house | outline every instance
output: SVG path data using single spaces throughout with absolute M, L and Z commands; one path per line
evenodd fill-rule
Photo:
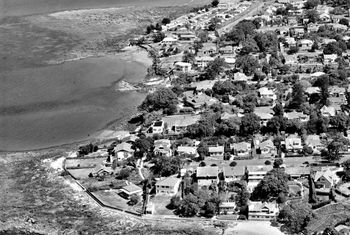
M 207 67 L 207 65 L 211 62 L 215 60 L 215 58 L 214 57 L 206 56 L 196 56 L 195 59 L 195 63 L 199 68 L 203 68 Z
M 313 149 L 314 153 L 316 153 L 320 154 L 320 151 L 324 149 L 325 149 L 325 145 L 323 144 L 319 135 L 308 135 L 306 138 L 305 142 L 306 146 L 311 147 Z
M 302 142 L 301 138 L 297 135 L 289 135 L 285 140 L 285 142 L 286 150 L 290 152 L 297 152 L 302 150 L 303 149 Z
M 212 157 L 217 157 L 222 158 L 224 155 L 224 146 L 212 146 L 208 147 L 209 156 Z
M 267 173 L 268 172 L 273 169 L 273 166 L 271 165 L 248 165 L 245 170 L 247 175 L 248 175 L 248 182 L 247 189 L 249 192 L 253 192 L 254 189 L 258 184 L 264 177 Z
M 302 112 L 298 112 L 294 110 L 295 111 L 290 112 L 286 112 L 284 113 L 284 117 L 285 117 L 290 120 L 297 120 L 301 122 L 305 122 L 304 123 L 309 121 L 309 115 L 307 115 Z
M 238 72 L 234 74 L 234 81 L 240 81 L 247 82 L 250 78 L 243 73 L 239 72 Z
M 175 45 L 178 41 L 178 39 L 173 37 L 166 37 L 162 40 L 163 44 L 168 45 Z
M 124 142 L 120 144 L 119 144 L 114 148 L 114 152 L 115 156 L 119 162 L 120 161 L 126 159 L 133 156 L 134 152 L 134 149 L 132 149 L 132 145 L 128 143 Z M 113 162 L 113 160 L 110 161 Z
M 256 110 L 254 110 L 254 114 L 255 114 L 259 117 L 261 121 L 261 125 L 266 125 L 268 121 L 272 119 L 273 117 L 273 116 L 271 113 L 267 113 Z
M 327 106 L 325 105 L 320 109 L 322 116 L 327 117 L 332 117 L 336 115 L 336 111 L 335 107 L 331 106 Z
M 90 178 L 90 176 L 95 177 L 101 177 L 110 175 L 114 173 L 114 172 L 110 167 L 100 166 L 96 166 L 91 172 L 89 175 Z
M 297 37 L 299 38 L 305 35 L 305 30 L 303 26 L 294 26 L 296 27 L 291 27 L 289 31 L 290 32 L 290 36 L 293 37 Z
M 181 179 L 180 178 L 168 177 L 164 179 L 157 182 L 156 181 L 155 187 L 156 185 L 156 192 L 157 196 L 159 194 L 172 196 L 176 195 L 179 190 Z
M 318 171 L 316 171 L 314 178 L 315 183 L 318 188 L 321 187 L 325 189 L 329 189 L 336 185 L 340 180 L 339 176 L 337 176 L 336 171 L 329 169 L 331 168 L 325 168 L 327 169 L 322 169 Z
M 187 154 L 191 155 L 198 156 L 197 147 L 191 146 L 178 146 L 177 151 L 179 155 Z
M 209 96 L 202 92 L 198 92 L 188 91 L 186 92 L 184 92 L 184 104 L 187 106 L 192 108 L 197 111 L 200 111 L 219 101 L 217 99 Z
M 319 94 L 320 92 L 320 88 L 318 87 L 308 87 L 305 91 L 305 93 L 309 96 L 313 94 Z
M 164 130 L 164 125 L 165 125 L 164 121 L 157 121 L 153 122 L 153 123 L 150 128 L 150 132 L 156 134 L 162 134 Z
M 225 166 L 224 166 L 222 170 L 223 176 L 226 183 L 227 183 L 237 180 L 237 175 L 235 173 L 235 167 Z
M 258 93 L 259 97 L 275 101 L 277 98 L 277 96 L 274 91 L 271 90 L 266 87 L 263 87 L 258 89 Z
M 323 57 L 324 57 L 323 59 L 323 63 L 326 65 L 334 63 L 336 63 L 336 59 L 338 58 L 337 54 L 324 54 Z
M 212 43 L 203 43 L 203 47 L 202 48 L 198 50 L 198 55 L 209 56 L 210 56 L 217 53 L 217 48 L 216 44 Z
M 241 143 L 236 143 L 230 144 L 230 148 L 233 150 L 234 154 L 234 155 L 239 156 L 250 156 L 252 148 L 251 143 L 245 142 L 239 142 Z
M 174 115 L 163 117 L 162 120 L 165 124 L 166 122 L 167 127 L 165 130 L 166 133 L 171 134 L 177 135 L 186 132 L 188 126 L 189 126 L 196 123 L 200 120 L 200 115 L 196 115 L 187 114 L 183 115 Z
M 221 202 L 219 206 L 219 214 L 222 215 L 228 215 L 232 214 L 231 215 L 236 213 L 235 211 L 236 207 L 236 203 L 234 202 Z
M 285 168 L 285 173 L 291 176 L 292 179 L 298 179 L 302 177 L 308 177 L 310 174 L 310 167 L 298 166 L 289 166 Z
M 248 204 L 249 209 L 248 216 L 250 220 L 272 220 L 276 219 L 277 215 L 278 215 L 279 211 L 278 205 L 276 203 L 268 202 L 259 202 L 261 201 L 256 202 L 250 201 Z
M 130 183 L 129 185 L 125 186 L 121 189 L 119 195 L 129 200 L 133 195 L 141 196 L 143 192 L 142 190 L 143 189 L 138 186 L 134 184 Z
M 225 47 L 220 47 L 219 49 L 219 53 L 223 55 L 235 55 L 235 50 L 233 46 L 223 46 Z
M 196 91 L 204 91 L 208 89 L 212 89 L 214 85 L 217 81 L 218 80 L 205 80 L 203 81 L 193 82 L 191 83 L 191 87 L 197 88 L 196 89 Z
M 335 86 L 331 86 L 330 88 L 329 86 L 329 93 L 331 97 L 344 97 L 345 99 L 346 89 L 347 88 Z
M 175 69 L 182 72 L 190 72 L 192 68 L 192 64 L 191 63 L 181 62 L 176 62 L 175 65 Z
M 218 166 L 206 166 L 204 167 L 198 167 L 197 169 L 196 176 L 198 184 L 198 186 L 209 186 L 212 184 L 217 184 L 219 181 L 218 175 L 219 171 Z
M 300 50 L 302 50 L 306 51 L 311 50 L 313 43 L 313 41 L 308 39 L 303 39 L 299 41 L 298 42 L 298 46 Z
M 231 9 L 237 7 L 237 0 L 221 0 L 218 5 L 217 7 L 221 9 Z
M 189 33 L 187 34 L 183 34 L 179 35 L 179 41 L 181 41 L 183 43 L 192 43 L 197 39 L 196 35 Z
M 327 13 L 323 13 L 319 15 L 320 20 L 324 23 L 331 23 L 332 19 L 330 15 Z
M 277 154 L 277 150 L 276 147 L 271 139 L 266 139 L 268 140 L 262 141 L 263 142 L 258 141 L 255 146 L 256 146 L 256 154 L 260 154 L 258 155 L 265 157 L 269 157 L 273 156 Z
M 169 157 L 172 156 L 171 144 L 169 139 L 161 139 L 159 140 L 155 140 L 154 143 L 154 153 L 157 155 Z

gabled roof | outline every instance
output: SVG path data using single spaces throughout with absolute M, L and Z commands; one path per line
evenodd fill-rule
M 334 174 L 330 169 L 328 169 L 324 171 L 318 171 L 316 172 L 314 180 L 317 181 L 323 176 L 328 182 L 333 183 L 333 180 L 335 179 L 333 179 L 335 175 Z
M 140 188 L 140 187 L 136 185 L 131 183 L 131 184 L 128 185 L 123 187 L 122 189 L 123 191 L 131 194 L 133 193 L 142 192 L 142 188 Z
M 197 172 L 196 176 L 199 177 L 217 177 L 218 175 L 218 170 L 219 172 L 218 166 L 206 166 L 204 167 L 199 167 L 197 168 Z
M 211 146 L 213 147 L 208 147 L 208 151 L 211 152 L 224 152 L 224 146 Z
M 156 183 L 157 186 L 168 186 L 172 188 L 176 186 L 176 185 L 180 183 L 181 179 L 172 177 L 168 177 L 166 178 L 161 180 L 157 182 Z
M 241 142 L 237 143 L 234 143 L 231 145 L 233 149 L 238 150 L 248 150 L 246 149 L 251 148 L 251 143 L 245 142 Z
M 263 202 L 257 201 L 251 201 L 248 203 L 249 207 L 249 211 L 262 211 L 262 209 L 266 208 L 270 211 L 277 211 L 277 207 L 276 203 Z
M 162 118 L 163 121 L 168 124 L 168 127 L 177 126 L 188 126 L 194 124 L 200 120 L 200 115 L 173 115 L 171 116 L 167 116 Z
M 118 145 L 114 148 L 114 152 L 124 151 L 127 152 L 133 152 L 135 151 L 131 148 L 132 146 L 131 144 L 124 142 Z

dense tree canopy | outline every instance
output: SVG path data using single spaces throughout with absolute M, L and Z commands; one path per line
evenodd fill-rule
M 294 233 L 292 234 L 297 234 L 304 231 L 309 222 L 313 217 L 312 211 L 310 206 L 311 205 L 300 202 L 293 203 L 293 202 L 289 204 L 284 206 L 280 212 L 278 218 L 279 222 L 283 223 L 287 228 L 289 232 Z
M 147 95 L 146 99 L 143 102 L 139 107 L 140 110 L 150 112 L 154 111 L 163 110 L 167 113 L 172 114 L 176 112 L 177 96 L 171 89 L 167 88 L 161 88 L 151 94 Z
M 283 168 L 274 168 L 273 170 L 269 171 L 254 189 L 253 193 L 252 194 L 252 199 L 255 200 L 261 200 L 266 201 L 272 198 L 276 198 L 278 197 L 280 193 L 282 193 L 286 195 L 288 192 L 288 184 L 287 186 L 289 176 L 285 173 Z
M 252 113 L 247 113 L 242 119 L 240 129 L 241 135 L 246 136 L 255 134 L 259 132 L 260 128 L 260 119 L 256 114 Z

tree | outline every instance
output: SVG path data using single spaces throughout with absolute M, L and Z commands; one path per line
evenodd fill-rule
M 259 200 L 266 201 L 272 198 L 276 198 L 281 194 L 279 193 L 287 194 L 289 189 L 288 188 L 288 180 L 289 176 L 285 173 L 283 168 L 274 168 L 265 175 L 264 177 L 254 189 L 251 198 L 254 200 Z
M 212 7 L 217 7 L 219 3 L 219 0 L 213 0 L 211 3 Z
M 243 73 L 247 75 L 247 76 L 251 76 L 259 66 L 259 63 L 253 56 L 249 55 L 244 55 L 246 56 L 241 56 L 237 58 L 236 65 L 236 67 L 242 69 Z
M 126 168 L 124 168 L 120 170 L 118 174 L 118 178 L 121 179 L 127 179 L 130 175 L 130 169 Z
M 277 160 L 276 158 L 273 164 L 273 167 L 276 168 L 280 168 L 280 167 L 283 163 L 283 159 L 282 158 L 278 158 Z
M 333 226 L 332 228 L 328 227 L 323 231 L 322 235 L 340 235 L 340 234 Z
M 350 159 L 349 159 L 344 162 L 343 163 L 344 170 L 345 174 L 345 179 L 350 180 Z
M 342 132 L 344 133 L 348 128 L 350 120 L 348 114 L 347 116 L 344 112 L 340 112 L 336 114 L 336 116 L 330 118 L 330 124 L 334 127 L 340 132 Z
M 275 103 L 277 104 L 273 107 L 274 115 L 275 116 L 283 116 L 284 114 L 284 109 L 281 103 Z
M 176 109 L 177 99 L 177 95 L 169 88 L 161 88 L 159 89 L 153 93 L 148 95 L 139 107 L 139 110 L 149 112 L 161 110 L 167 111 L 165 110 L 171 110 L 170 108 L 175 106 Z
M 139 198 L 136 194 L 132 194 L 134 195 L 131 195 L 129 203 L 129 205 L 134 206 L 132 205 L 136 205 L 139 201 Z
M 181 202 L 181 198 L 180 197 L 175 195 L 175 196 L 172 197 L 169 204 L 168 203 L 167 208 L 172 209 L 176 209 L 180 206 Z
M 344 50 L 345 49 L 341 48 L 339 42 L 331 42 L 329 43 L 324 47 L 323 52 L 325 54 L 334 54 L 341 55 Z
M 339 20 L 339 24 L 342 24 L 346 26 L 349 26 L 349 20 L 345 18 L 343 18 Z
M 169 18 L 163 18 L 162 20 L 162 24 L 165 25 L 169 24 L 171 21 Z
M 154 164 L 151 168 L 152 171 L 154 175 L 158 175 L 162 177 L 168 177 L 172 175 L 177 173 L 179 170 L 181 162 L 179 156 L 177 156 L 170 158 L 163 156 L 159 156 L 152 160 L 153 165 Z
M 230 164 L 231 167 L 235 167 L 237 164 L 238 163 L 234 161 L 233 160 Z
M 264 164 L 267 165 L 271 165 L 272 164 L 271 161 L 267 160 L 266 160 Z
M 300 83 L 296 83 L 295 85 L 294 83 L 292 94 L 292 99 L 289 105 L 290 108 L 295 109 L 299 109 L 302 103 L 303 104 L 305 101 L 305 97 L 303 88 L 301 84 Z
M 176 214 L 179 214 L 186 217 L 190 217 L 194 216 L 198 214 L 200 210 L 200 206 L 198 202 L 198 198 L 196 196 L 192 194 L 189 194 L 184 197 L 179 206 L 176 210 Z
M 315 184 L 313 177 L 310 174 L 308 178 L 309 182 L 309 203 L 316 203 L 317 201 L 316 191 Z
M 275 32 L 271 31 L 267 32 L 261 33 L 256 34 L 254 38 L 260 50 L 260 52 L 263 52 L 276 51 L 278 47 L 278 42 L 277 35 Z
M 288 230 L 290 232 L 294 234 L 298 234 L 304 231 L 309 222 L 313 217 L 312 211 L 310 205 L 302 202 L 293 202 L 289 204 L 284 206 L 280 212 L 278 216 L 278 221 L 284 224 Z
M 318 22 L 319 18 L 319 12 L 318 14 L 317 10 L 311 9 L 312 10 L 308 10 L 305 12 L 305 16 L 309 21 L 309 23 L 314 23 Z
M 243 117 L 241 122 L 240 129 L 241 135 L 246 136 L 255 134 L 259 132 L 260 128 L 260 119 L 256 114 L 252 113 L 248 113 Z
M 212 89 L 214 93 L 214 94 L 221 95 L 235 94 L 237 91 L 236 86 L 229 80 L 227 80 L 222 82 L 220 81 L 215 82 L 215 83 Z
M 326 160 L 334 162 L 339 160 L 344 156 L 339 152 L 347 150 L 347 146 L 349 145 L 349 140 L 341 136 L 336 136 L 327 146 L 327 151 L 325 152 L 323 152 L 323 156 Z
M 214 80 L 220 73 L 224 71 L 224 67 L 226 66 L 226 63 L 224 59 L 222 58 L 215 58 L 214 61 L 209 62 L 206 68 L 205 67 L 205 72 L 203 78 L 204 76 L 205 80 Z
M 136 152 L 135 157 L 143 158 L 144 154 L 149 152 L 152 145 L 153 145 L 153 141 L 152 143 L 149 138 L 142 137 L 137 139 L 136 139 L 133 145 L 133 148 Z
M 320 6 L 320 0 L 307 0 L 309 1 L 305 2 L 304 7 L 307 9 L 312 9 L 318 6 L 319 4 Z

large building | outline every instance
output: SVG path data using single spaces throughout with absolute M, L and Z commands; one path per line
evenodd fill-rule
M 169 178 L 166 178 L 157 182 L 156 185 L 156 194 L 160 194 L 173 196 L 177 194 L 181 181 L 181 179 L 172 177 L 167 177 Z

